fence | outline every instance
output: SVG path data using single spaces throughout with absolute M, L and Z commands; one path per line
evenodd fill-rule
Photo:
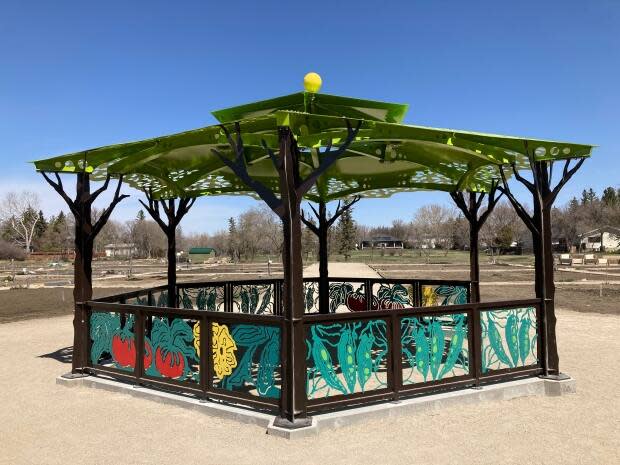
M 295 356 L 304 363 L 305 379 L 295 379 L 296 388 L 306 391 L 308 413 L 351 405 L 422 394 L 541 374 L 540 301 L 536 299 L 485 303 L 455 303 L 454 295 L 466 291 L 450 292 L 441 286 L 455 287 L 464 283 L 429 281 L 334 279 L 333 314 L 306 313 L 303 318 L 305 353 Z M 166 308 L 165 286 L 84 303 L 88 316 L 89 361 L 86 370 L 92 374 L 104 375 L 138 384 L 170 389 L 202 398 L 225 401 L 259 409 L 280 410 L 287 355 L 283 350 L 284 320 L 279 309 L 280 293 L 278 280 L 179 285 L 182 304 L 184 288 L 194 308 Z M 365 310 L 342 301 L 342 295 L 365 296 Z M 352 293 L 342 291 L 343 283 L 353 287 Z M 258 286 L 264 291 L 252 291 L 252 286 Z M 380 305 L 368 304 L 376 298 Z M 271 311 L 257 312 L 263 306 Z M 265 297 L 269 287 L 272 295 Z
M 411 307 L 443 305 L 468 303 L 470 299 L 470 281 L 383 279 L 329 278 L 329 313 L 348 311 L 362 311 Z M 178 284 L 179 308 L 262 314 L 282 314 L 282 279 L 194 283 Z M 305 313 L 319 312 L 319 278 L 304 279 L 304 291 Z

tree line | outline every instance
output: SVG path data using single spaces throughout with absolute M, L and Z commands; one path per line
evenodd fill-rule
M 329 231 L 328 240 L 329 253 L 342 255 L 347 260 L 361 242 L 377 236 L 392 236 L 405 242 L 406 247 L 418 249 L 420 253 L 433 249 L 464 249 L 468 243 L 468 223 L 456 208 L 437 203 L 419 207 L 409 218 L 393 220 L 389 225 L 367 226 L 354 221 L 352 209 L 344 213 Z M 12 258 L 23 259 L 31 251 L 67 254 L 73 249 L 74 224 L 72 216 L 61 211 L 46 217 L 41 210 L 38 195 L 25 191 L 20 193 L 11 192 L 5 195 L 0 205 L 0 259 Z M 186 251 L 193 247 L 213 247 L 219 256 L 226 256 L 235 261 L 251 261 L 260 256 L 278 258 L 282 251 L 282 232 L 280 219 L 267 207 L 255 207 L 229 219 L 227 228 L 210 234 L 202 233 L 185 235 L 179 226 L 177 233 L 177 246 L 179 251 Z M 620 226 L 620 189 L 608 187 L 599 195 L 592 189 L 584 190 L 580 198 L 574 197 L 564 205 L 554 208 L 552 212 L 553 237 L 569 246 L 577 243 L 579 235 L 602 226 Z M 139 210 L 135 218 L 125 221 L 109 220 L 95 241 L 95 253 L 102 254 L 107 244 L 129 243 L 135 246 L 137 258 L 163 258 L 166 253 L 166 237 L 156 223 Z M 508 202 L 502 201 L 496 206 L 479 234 L 483 247 L 507 248 L 514 244 L 523 244 L 529 240 L 529 233 Z M 317 236 L 304 226 L 302 234 L 302 249 L 307 260 L 319 254 Z M 97 218 L 101 212 L 94 208 L 93 217 Z

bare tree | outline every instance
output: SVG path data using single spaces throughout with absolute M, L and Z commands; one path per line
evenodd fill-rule
M 419 246 L 422 250 L 427 251 L 433 248 L 442 248 L 446 253 L 452 246 L 454 238 L 455 224 L 456 215 L 453 209 L 437 204 L 433 204 L 419 208 L 415 214 L 413 223 Z
M 36 226 L 39 221 L 39 198 L 36 193 L 29 191 L 23 191 L 19 193 L 11 192 L 6 194 L 0 208 L 0 214 L 9 230 L 9 234 L 13 241 L 24 247 L 27 253 L 31 252 L 31 244 L 37 232 Z

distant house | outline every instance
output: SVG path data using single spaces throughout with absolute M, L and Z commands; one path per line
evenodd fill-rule
M 189 250 L 188 257 L 192 263 L 204 263 L 209 259 L 215 257 L 216 253 L 216 249 L 209 247 L 194 247 Z
M 361 249 L 368 248 L 375 248 L 398 249 L 404 249 L 404 242 L 401 240 L 391 236 L 377 236 L 367 240 L 363 240 L 361 243 Z
M 610 251 L 608 252 L 620 250 L 620 228 L 606 226 L 578 235 L 580 251 L 597 251 L 601 252 Z
M 118 257 L 127 258 L 136 254 L 137 254 L 137 248 L 135 244 L 129 243 L 118 243 L 114 244 L 108 244 L 104 246 L 105 256 L 108 257 Z

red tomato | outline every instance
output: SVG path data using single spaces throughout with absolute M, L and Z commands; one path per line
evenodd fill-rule
M 364 295 L 360 293 L 351 293 L 347 298 L 346 304 L 348 309 L 355 312 L 360 311 L 366 311 L 366 300 Z
M 155 354 L 155 364 L 157 369 L 162 376 L 170 378 L 177 378 L 181 377 L 184 371 L 185 361 L 182 352 L 167 352 L 164 357 L 161 347 L 158 347 Z
M 145 340 L 144 359 L 144 368 L 145 372 L 151 365 L 153 356 L 152 348 L 149 342 Z
M 112 343 L 112 355 L 117 364 L 123 367 L 135 367 L 136 351 L 133 338 L 127 338 L 123 340 L 119 334 L 113 336 Z

